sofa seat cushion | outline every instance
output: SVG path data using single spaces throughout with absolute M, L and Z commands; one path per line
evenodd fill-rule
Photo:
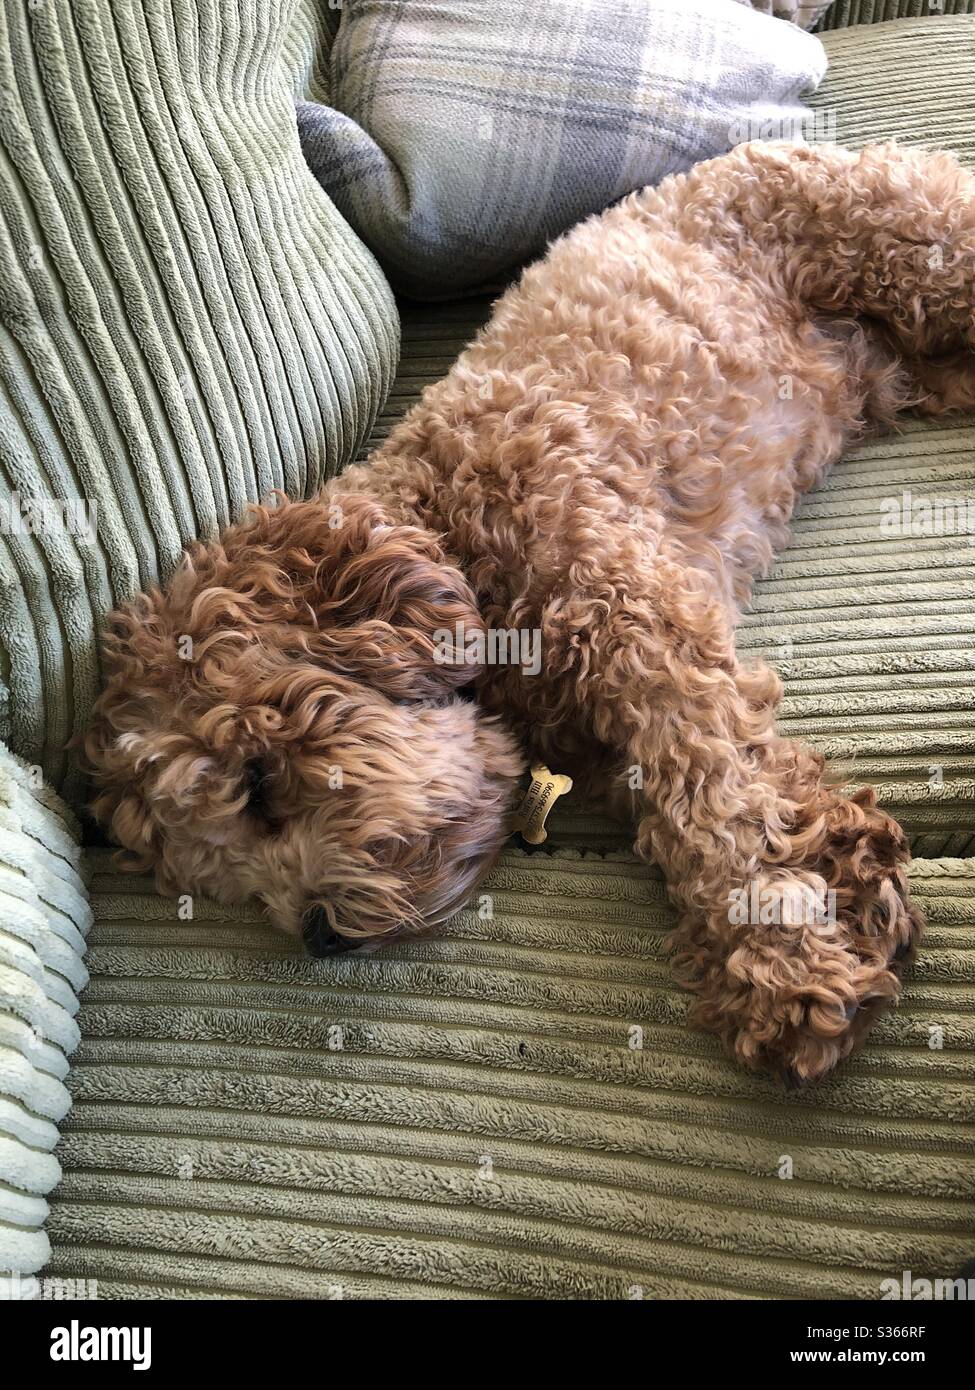
M 673 919 L 657 872 L 623 855 L 525 854 L 510 849 L 486 885 L 480 909 L 461 913 L 440 937 L 314 963 L 271 934 L 254 911 L 196 902 L 189 922 L 141 880 L 115 875 L 104 852 L 91 852 L 94 915 L 80 1049 L 69 1081 L 75 1101 L 57 1154 L 65 1172 L 49 1217 L 53 1277 L 97 1280 L 99 1296 L 511 1297 L 879 1297 L 883 1278 L 951 1276 L 970 1257 L 975 1185 L 971 1059 L 975 1043 L 975 861 L 916 862 L 911 883 L 929 919 L 928 939 L 900 1006 L 880 1021 L 866 1050 L 820 1088 L 787 1096 L 778 1082 L 735 1069 L 711 1038 L 685 1028 L 685 997 L 674 988 L 661 943 Z
M 957 4 L 947 0 L 946 8 L 967 12 L 931 14 L 925 0 L 923 18 L 902 18 L 880 23 L 864 23 L 820 33 L 830 63 L 825 80 L 808 102 L 815 111 L 831 119 L 822 127 L 836 143 L 855 148 L 867 142 L 894 139 L 910 144 L 924 144 L 951 149 L 966 163 L 975 163 L 975 0 Z M 876 0 L 874 10 L 884 2 Z
M 229 22 L 237 7 L 222 0 L 196 0 L 194 7 L 130 4 L 122 0 L 68 0 L 9 7 L 0 34 L 0 140 L 6 162 L 0 185 L 0 662 L 0 735 L 74 797 L 65 743 L 84 723 L 98 688 L 97 632 L 110 607 L 175 567 L 185 542 L 214 532 L 275 486 L 296 496 L 312 492 L 358 448 L 389 385 L 399 337 L 395 308 L 378 266 L 330 203 L 305 165 L 296 133 L 293 99 L 299 46 L 284 46 L 294 1 L 269 7 L 259 24 Z

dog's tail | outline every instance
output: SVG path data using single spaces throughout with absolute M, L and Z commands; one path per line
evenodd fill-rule
M 682 233 L 692 238 L 724 241 L 746 274 L 750 256 L 768 272 L 769 259 L 779 267 L 787 289 L 816 312 L 864 315 L 879 321 L 922 385 L 939 394 L 941 408 L 975 408 L 975 178 L 949 154 L 903 149 L 892 143 L 870 146 L 857 153 L 832 145 L 772 144 L 757 142 L 739 146 L 725 156 L 698 167 L 687 176 L 679 214 Z

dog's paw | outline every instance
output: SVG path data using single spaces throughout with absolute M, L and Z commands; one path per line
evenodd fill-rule
M 744 998 L 719 1029 L 734 1057 L 748 1068 L 773 1072 L 791 1092 L 823 1079 L 858 1047 L 883 1007 L 897 1000 L 900 984 L 896 968 L 863 960 L 855 949 L 844 949 L 818 961 L 810 959 L 791 969 L 787 979 L 770 978 L 767 963 L 748 948 L 733 953 L 729 967 L 745 985 Z
M 911 959 L 923 926 L 919 912 L 909 903 L 901 861 L 880 868 L 875 850 L 857 841 L 833 862 L 827 856 L 820 861 L 830 877 L 808 871 L 769 870 L 746 894 L 744 920 L 712 921 L 706 933 L 696 932 L 697 950 L 683 953 L 687 980 L 698 997 L 692 1007 L 691 1021 L 719 1035 L 733 1056 L 746 1067 L 774 1072 L 791 1091 L 823 1078 L 860 1044 L 882 1007 L 898 999 L 901 970 Z

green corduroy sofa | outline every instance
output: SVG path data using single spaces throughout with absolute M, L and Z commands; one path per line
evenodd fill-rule
M 881 1019 L 864 1051 L 819 1088 L 795 1094 L 730 1065 L 711 1038 L 688 1030 L 662 947 L 672 917 L 658 872 L 630 856 L 625 828 L 580 807 L 561 814 L 542 852 L 507 849 L 487 886 L 494 913 L 461 912 L 440 935 L 370 956 L 311 962 L 271 935 L 256 911 L 196 902 L 189 920 L 145 880 L 116 873 L 109 849 L 81 841 L 80 781 L 65 750 L 97 691 L 96 629 L 113 601 L 172 567 L 188 538 L 213 531 L 272 485 L 300 495 L 380 441 L 425 385 L 442 374 L 490 310 L 486 301 L 402 310 L 402 327 L 382 273 L 303 168 L 290 108 L 295 90 L 327 91 L 326 49 L 338 15 L 313 0 L 178 0 L 170 7 L 68 1 L 0 7 L 0 296 L 0 484 L 27 497 L 98 499 L 99 536 L 0 528 L 1 734 L 11 750 L 0 761 L 0 1272 L 96 1282 L 98 1297 L 879 1298 L 883 1279 L 951 1277 L 975 1252 L 975 554 L 967 534 L 889 535 L 880 527 L 886 499 L 975 498 L 975 420 L 920 424 L 852 454 L 800 509 L 793 544 L 755 594 L 740 646 L 775 663 L 786 683 L 782 727 L 819 745 L 855 779 L 871 780 L 913 835 L 912 887 L 929 920 L 927 938 L 899 1007 Z M 932 8 L 914 0 L 838 0 L 822 24 L 831 70 L 815 100 L 846 145 L 889 136 L 947 146 L 975 165 L 975 0 Z

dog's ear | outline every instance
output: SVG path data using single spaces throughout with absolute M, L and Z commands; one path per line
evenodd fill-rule
M 320 598 L 317 607 L 322 649 L 331 665 L 396 699 L 433 698 L 472 681 L 481 667 L 472 659 L 485 629 L 473 593 L 458 566 L 449 563 L 436 537 L 422 528 L 392 523 L 375 501 L 353 494 L 335 494 L 326 508 L 329 531 L 318 568 Z
M 255 509 L 245 523 L 222 541 L 230 571 L 220 579 L 239 593 L 269 585 L 257 604 L 273 622 L 284 620 L 301 629 L 308 653 L 337 672 L 363 682 L 396 700 L 434 699 L 473 680 L 478 673 L 484 627 L 471 589 L 457 565 L 450 563 L 435 535 L 419 527 L 395 523 L 379 503 L 365 495 L 334 491 L 312 501 Z
M 97 791 L 90 808 L 97 822 L 111 829 L 112 836 L 130 852 L 129 866 L 147 868 L 155 842 L 155 828 L 143 790 L 146 771 L 163 751 L 155 742 L 161 736 L 166 710 L 175 704 L 178 674 L 174 639 L 167 626 L 165 597 L 154 586 L 111 613 L 101 640 L 101 659 L 104 682 L 86 729 L 71 741 L 81 768 L 92 780 Z

